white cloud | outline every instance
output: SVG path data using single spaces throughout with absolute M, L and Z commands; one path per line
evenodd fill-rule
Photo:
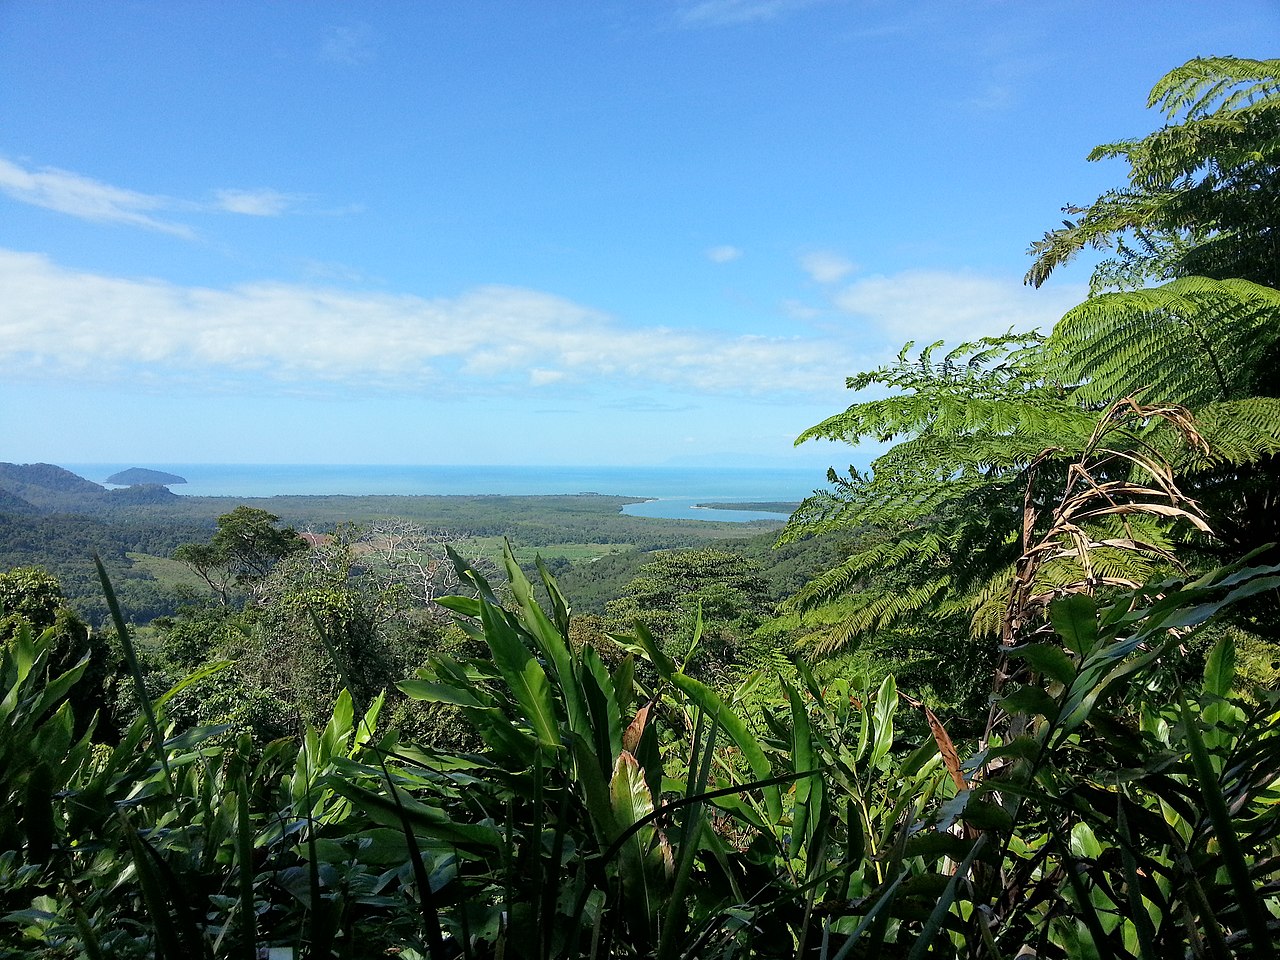
M 819 250 L 806 253 L 800 257 L 800 266 L 816 282 L 826 284 L 839 282 L 856 269 L 856 265 L 845 257 L 832 251 Z
M 292 207 L 299 198 L 270 189 L 224 189 L 216 191 L 213 202 L 198 202 L 136 191 L 115 186 L 72 172 L 50 167 L 29 170 L 0 156 L 0 191 L 15 200 L 93 222 L 116 223 L 158 231 L 190 239 L 197 235 L 190 226 L 156 214 L 195 213 L 214 211 L 253 216 L 278 216 Z
M 529 381 L 531 385 L 536 387 L 543 386 L 558 382 L 564 379 L 565 375 L 562 371 L 535 368 L 530 371 Z
M 285 212 L 292 204 L 292 198 L 275 190 L 267 189 L 250 190 L 236 189 L 217 190 L 217 205 L 223 211 L 245 215 L 265 217 L 277 216 Z
M 170 209 L 175 205 L 171 199 L 116 187 L 71 172 L 49 167 L 36 170 L 27 170 L 0 157 L 0 191 L 21 202 L 96 222 L 121 223 L 187 237 L 194 235 L 189 227 L 153 217 L 152 212 Z
M 743 251 L 739 248 L 731 245 L 721 245 L 710 248 L 705 252 L 708 259 L 715 263 L 721 264 L 730 262 L 738 259 L 743 255 Z
M 912 270 L 890 276 L 873 276 L 859 279 L 833 296 L 834 306 L 850 314 L 867 318 L 896 345 L 911 339 L 926 343 L 942 339 L 954 344 L 979 337 L 1000 334 L 1012 327 L 1017 331 L 1047 330 L 1070 308 L 1084 299 L 1088 291 L 1082 284 L 1035 291 L 1012 279 L 999 279 L 975 274 L 924 270 Z
M 738 395 L 781 393 L 832 396 L 860 364 L 842 342 L 827 338 L 726 336 L 690 330 L 627 327 L 610 315 L 541 291 L 505 286 L 478 287 L 454 297 L 427 298 L 264 281 L 222 289 L 182 286 L 156 280 L 124 279 L 65 269 L 42 255 L 0 250 L 0 360 L 13 376 L 70 376 L 125 383 L 184 383 L 216 389 L 250 380 L 264 389 L 313 392 L 437 390 L 442 396 L 574 384 L 626 386 L 661 385 L 688 391 Z
M 708 26 L 737 24 L 771 20 L 814 5 L 824 0 L 698 0 L 684 6 L 679 16 L 681 21 L 687 25 Z

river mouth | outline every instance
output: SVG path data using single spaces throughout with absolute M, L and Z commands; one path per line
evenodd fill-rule
M 624 515 L 662 519 L 681 519 L 743 523 L 760 520 L 784 522 L 788 519 L 788 514 L 784 513 L 752 510 L 726 509 L 698 506 L 711 498 L 721 503 L 734 499 L 719 497 L 663 497 L 625 505 L 621 511 Z

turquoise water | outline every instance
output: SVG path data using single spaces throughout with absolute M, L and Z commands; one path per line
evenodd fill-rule
M 145 467 L 186 477 L 188 483 L 170 487 L 176 494 L 196 496 L 263 497 L 282 495 L 544 495 L 594 493 L 644 498 L 650 502 L 629 505 L 624 512 L 640 516 L 744 522 L 755 519 L 782 519 L 785 515 L 749 511 L 697 509 L 697 503 L 765 501 L 798 502 L 806 497 L 825 480 L 821 470 L 695 467 L 520 466 L 275 465 L 150 463 L 63 464 L 67 469 L 96 482 L 128 467 Z

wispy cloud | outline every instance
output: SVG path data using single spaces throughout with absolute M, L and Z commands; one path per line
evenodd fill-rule
M 1052 289 L 1031 290 L 1013 278 L 1001 279 L 975 274 L 944 271 L 912 270 L 889 276 L 881 275 L 862 278 L 841 289 L 832 299 L 838 309 L 869 321 L 879 333 L 897 346 L 909 339 L 926 342 L 942 339 L 954 343 L 1004 332 L 1011 327 L 1018 331 L 1047 330 L 1071 307 L 1083 300 L 1088 291 L 1083 285 L 1063 286 Z
M 717 394 L 830 394 L 859 363 L 847 345 L 833 338 L 740 336 L 735 338 L 692 330 L 627 326 L 611 315 L 548 293 L 519 287 L 487 286 L 440 298 L 349 291 L 330 286 L 260 282 L 219 289 L 105 276 L 62 268 L 43 255 L 0 250 L 0 361 L 19 376 L 75 376 L 134 382 L 179 382 L 216 389 L 250 379 L 264 390 L 320 392 L 433 390 L 445 395 L 604 385 L 628 389 L 639 383 Z
M 121 224 L 193 239 L 197 232 L 190 226 L 175 219 L 176 215 L 214 212 L 263 217 L 279 216 L 297 207 L 301 198 L 270 189 L 223 189 L 215 191 L 213 200 L 200 201 L 146 193 L 116 186 L 73 172 L 50 167 L 28 169 L 0 156 L 0 192 L 17 201 L 93 222 Z
M 375 32 L 366 22 L 348 25 L 332 26 L 326 31 L 320 47 L 319 58 L 325 62 L 346 65 L 356 65 L 368 62 L 375 58 Z
M 731 245 L 719 245 L 711 248 L 707 250 L 705 255 L 710 261 L 720 264 L 727 263 L 738 259 L 743 255 L 743 251 L 739 248 Z
M 808 322 L 820 317 L 825 313 L 822 309 L 793 298 L 788 298 L 780 301 L 779 308 L 783 314 L 790 319 L 803 322 Z
M 856 269 L 856 264 L 836 252 L 825 250 L 808 252 L 800 257 L 801 268 L 816 282 L 826 284 L 839 282 Z
M 679 14 L 682 23 L 693 26 L 713 26 L 737 24 L 771 20 L 828 0 L 698 0 L 684 5 Z
M 157 217 L 155 213 L 174 209 L 175 201 L 162 196 L 146 194 L 114 186 L 71 172 L 51 167 L 29 170 L 0 157 L 0 191 L 21 202 L 66 214 L 89 221 L 124 224 L 186 237 L 195 235 L 189 227 Z
M 266 217 L 279 216 L 288 210 L 295 202 L 291 196 L 269 189 L 247 190 L 239 189 L 225 189 L 217 191 L 216 195 L 218 208 L 227 212 L 252 216 Z

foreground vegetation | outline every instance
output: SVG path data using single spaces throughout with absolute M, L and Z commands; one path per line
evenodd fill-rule
M 405 742 L 381 721 L 383 697 L 359 705 L 344 691 L 324 727 L 261 747 L 220 727 L 173 729 L 168 715 L 184 684 L 152 702 L 139 686 L 142 711 L 113 748 L 76 734 L 73 701 L 87 664 L 51 672 L 55 635 L 20 630 L 2 661 L 5 845 L 0 864 L 10 956 L 251 956 L 258 945 L 285 947 L 308 956 L 842 956 L 1013 955 L 1026 946 L 1042 956 L 1270 955 L 1279 892 L 1271 876 L 1280 830 L 1280 704 L 1273 693 L 1251 702 L 1233 694 L 1233 642 L 1218 640 L 1199 680 L 1176 668 L 1177 631 L 1210 623 L 1221 608 L 1280 582 L 1276 571 L 1236 566 L 1187 583 L 1167 582 L 1105 606 L 1077 593 L 1050 608 L 1054 632 L 1016 651 L 1043 676 L 1000 701 L 1020 722 L 1007 724 L 980 749 L 956 746 L 931 710 L 923 708 L 933 736 L 908 748 L 897 742 L 897 712 L 918 706 L 887 679 L 873 691 L 847 679 L 820 686 L 804 668 L 776 706 L 750 715 L 683 671 L 642 628 L 625 640 L 629 654 L 610 670 L 593 647 L 568 644 L 568 609 L 551 579 L 544 611 L 513 558 L 507 561 L 514 603 L 508 610 L 474 569 L 458 570 L 478 595 L 442 601 L 469 622 L 486 655 L 469 660 L 438 657 L 400 688 L 413 699 L 457 705 L 479 741 L 473 753 L 444 752 Z M 641 661 L 656 679 L 639 680 Z
M 191 603 L 136 630 L 121 611 L 106 563 L 94 567 L 112 629 L 91 631 L 66 605 L 56 578 L 26 567 L 0 575 L 0 956 L 583 957 L 1272 957 L 1280 931 L 1280 573 L 1275 496 L 1280 438 L 1280 296 L 1274 251 L 1280 118 L 1280 61 L 1194 60 L 1163 78 L 1151 95 L 1171 123 L 1151 136 L 1098 149 L 1129 160 L 1133 176 L 1034 245 L 1033 284 L 1087 245 L 1115 251 L 1094 275 L 1095 293 L 1045 337 L 1009 335 L 960 346 L 936 360 L 937 344 L 849 382 L 893 387 L 890 397 L 856 404 L 801 436 L 899 439 L 866 477 L 852 472 L 800 506 L 769 563 L 753 544 L 681 543 L 682 550 L 534 559 L 487 529 L 447 535 L 400 517 L 299 535 L 287 513 L 244 504 L 153 556 L 181 564 Z M 545 544 L 587 543 L 548 525 Z M 140 505 L 116 500 L 101 509 L 119 518 Z M 591 598 L 574 618 L 566 595 Z

